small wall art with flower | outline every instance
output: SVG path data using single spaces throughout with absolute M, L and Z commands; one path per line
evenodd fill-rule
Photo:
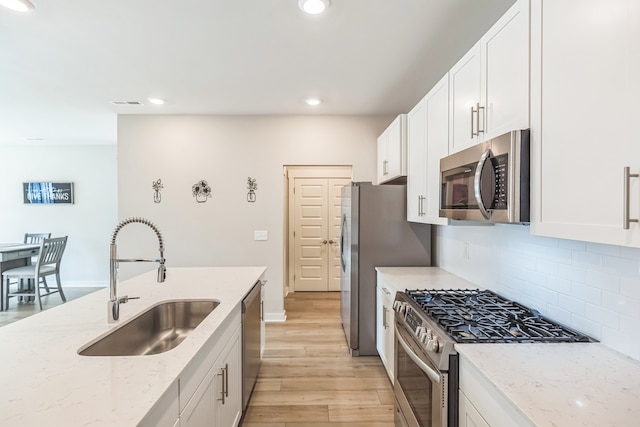
M 192 193 L 198 203 L 202 203 L 206 202 L 208 198 L 212 196 L 212 191 L 206 180 L 201 180 L 192 186 Z
M 247 195 L 247 201 L 250 202 L 255 202 L 256 200 L 256 195 L 255 191 L 257 190 L 257 184 L 256 179 L 252 179 L 251 177 L 248 177 L 247 184 L 247 188 L 249 191 Z
M 158 181 L 153 181 L 152 183 L 152 187 L 154 191 L 154 195 L 153 197 L 154 203 L 160 203 L 161 201 L 161 195 L 160 191 L 163 187 L 163 184 L 161 183 L 161 179 L 156 180 Z

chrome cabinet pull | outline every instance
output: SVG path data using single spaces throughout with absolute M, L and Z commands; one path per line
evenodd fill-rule
M 486 115 L 485 111 L 485 107 L 479 105 L 481 104 L 477 103 L 477 129 L 478 127 L 477 133 L 478 135 L 485 132 L 485 129 L 480 129 L 480 122 L 481 124 L 480 117 L 480 110 L 483 110 L 483 120 L 484 120 Z
M 483 119 L 485 115 L 485 107 L 477 103 L 474 109 L 474 106 L 471 107 L 471 140 L 475 136 L 479 136 L 480 133 L 484 133 L 486 129 L 480 129 L 480 110 L 483 110 Z M 474 131 L 474 113 L 476 116 L 477 131 Z
M 222 390 L 221 393 L 221 398 L 217 399 L 217 400 L 222 402 L 223 406 L 225 403 L 225 368 L 221 368 L 221 373 L 217 375 L 222 376 L 221 381 Z
M 386 306 L 383 305 L 383 309 L 382 312 L 383 316 L 382 323 L 384 328 L 386 329 L 388 328 L 387 317 L 387 310 Z
M 383 175 L 387 175 L 388 173 L 388 162 L 389 161 L 385 160 L 383 162 Z
M 637 223 L 640 221 L 637 218 L 633 219 L 630 218 L 630 178 L 639 178 L 640 174 L 630 174 L 630 167 L 624 167 L 623 195 L 623 229 L 629 229 L 631 222 Z
M 225 381 L 225 388 L 224 386 L 225 395 L 228 399 L 229 395 L 229 375 L 228 368 L 229 370 L 228 364 L 225 364 L 225 369 L 224 367 L 225 373 L 225 377 L 224 375 Z

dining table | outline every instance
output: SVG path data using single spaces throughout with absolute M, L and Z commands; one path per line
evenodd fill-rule
M 17 243 L 0 243 L 0 277 L 5 270 L 32 264 L 31 263 L 32 257 L 37 256 L 40 249 L 40 245 Z M 0 311 L 4 310 L 5 286 L 4 280 L 3 279 L 0 288 Z

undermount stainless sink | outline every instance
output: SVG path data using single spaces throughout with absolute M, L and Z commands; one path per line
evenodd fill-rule
M 172 349 L 179 345 L 220 303 L 212 300 L 178 300 L 161 303 L 151 307 L 139 315 L 98 340 L 81 348 L 78 353 L 84 356 L 121 356 L 148 355 L 162 353 Z

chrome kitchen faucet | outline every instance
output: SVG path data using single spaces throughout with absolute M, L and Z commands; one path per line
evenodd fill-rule
M 157 283 L 165 282 L 166 274 L 163 239 L 160 231 L 153 223 L 146 219 L 137 217 L 133 217 L 124 220 L 118 224 L 112 235 L 110 247 L 110 298 L 108 302 L 108 322 L 113 323 L 119 319 L 119 305 L 128 302 L 129 299 L 136 299 L 140 297 L 130 297 L 126 296 L 118 297 L 116 292 L 117 284 L 119 262 L 158 262 Z M 155 260 L 147 259 L 117 259 L 117 250 L 116 239 L 118 234 L 122 228 L 131 223 L 139 223 L 147 225 L 156 233 L 159 243 L 159 250 L 160 258 Z

